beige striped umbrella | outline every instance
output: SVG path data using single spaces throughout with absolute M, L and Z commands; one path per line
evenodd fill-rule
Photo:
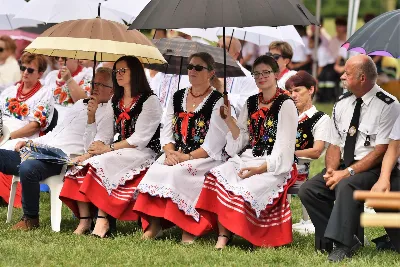
M 153 64 L 166 64 L 165 60 L 160 52 L 145 35 L 136 30 L 128 31 L 125 25 L 115 22 L 106 20 L 99 18 L 91 19 L 73 20 L 60 23 L 48 29 L 32 42 L 25 50 L 31 53 L 77 59 L 85 59 L 99 61 L 115 61 L 122 56 L 129 55 L 137 57 L 142 63 Z

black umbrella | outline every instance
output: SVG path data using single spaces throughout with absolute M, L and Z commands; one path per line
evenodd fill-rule
M 225 43 L 225 27 L 275 26 L 292 25 L 302 25 L 319 24 L 315 17 L 297 0 L 193 0 L 151 0 L 133 22 L 128 29 L 149 29 L 166 28 L 170 29 L 183 28 L 202 28 L 223 27 L 223 46 L 227 47 Z M 225 104 L 227 104 L 226 89 L 226 73 L 225 71 L 224 80 Z M 224 64 L 226 61 L 226 50 L 224 53 Z
M 187 65 L 189 64 L 188 59 L 192 54 L 199 52 L 206 52 L 213 56 L 216 64 L 215 69 L 217 77 L 224 77 L 224 49 L 204 44 L 178 37 L 179 38 L 166 38 L 154 40 L 152 41 L 167 61 L 169 63 L 164 65 L 158 64 L 143 64 L 146 68 L 169 74 L 188 75 Z M 229 77 L 245 76 L 241 68 L 231 56 L 228 55 L 226 65 L 226 75 Z
M 349 50 L 355 51 L 366 54 L 371 55 L 388 56 L 396 58 L 400 58 L 400 9 L 387 12 L 375 18 L 367 23 L 352 35 L 342 46 Z

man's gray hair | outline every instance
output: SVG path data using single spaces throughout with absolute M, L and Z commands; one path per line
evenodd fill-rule
M 112 82 L 112 69 L 104 67 L 100 67 L 96 69 L 96 75 L 99 74 L 100 74 L 104 75 L 107 80 Z
M 371 83 L 375 84 L 377 79 L 378 74 L 377 72 L 377 68 L 375 63 L 372 59 L 372 58 L 368 56 L 369 57 L 365 57 L 365 60 L 362 60 L 359 65 L 359 77 L 362 73 L 363 74 L 366 76 L 367 80 L 371 81 Z

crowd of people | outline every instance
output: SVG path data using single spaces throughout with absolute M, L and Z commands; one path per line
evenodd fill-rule
M 51 176 L 59 174 L 64 166 L 35 159 L 21 160 L 19 151 L 35 144 L 62 149 L 77 165 L 67 170 L 60 198 L 79 220 L 74 235 L 90 234 L 102 238 L 116 234 L 116 220 L 141 221 L 144 240 L 163 236 L 163 230 L 173 226 L 182 229 L 182 244 L 192 244 L 199 237 L 213 231 L 218 234 L 215 248 L 222 249 L 230 244 L 234 235 L 242 237 L 257 247 L 276 247 L 293 242 L 292 221 L 288 191 L 295 182 L 303 181 L 299 195 L 315 227 L 315 248 L 329 253 L 328 260 L 337 262 L 352 256 L 362 243 L 356 236 L 362 203 L 353 200 L 353 190 L 400 191 L 400 170 L 396 164 L 399 159 L 400 107 L 398 100 L 377 86 L 378 71 L 374 59 L 364 55 L 355 55 L 345 62 L 340 77 L 343 87 L 349 91 L 338 98 L 331 118 L 313 105 L 314 96 L 326 97 L 322 84 L 329 84 L 328 71 L 335 70 L 336 60 L 325 60 L 327 65 L 320 66 L 318 82 L 307 72 L 311 57 L 295 55 L 289 43 L 279 41 L 270 44 L 266 53 L 256 57 L 243 77 L 228 77 L 226 81 L 229 103 L 225 105 L 223 96 L 224 80 L 215 77 L 215 62 L 210 54 L 203 52 L 192 54 L 188 60 L 188 74 L 176 82 L 177 76 L 144 69 L 140 61 L 134 56 L 123 56 L 115 62 L 105 62 L 95 66 L 93 62 L 64 58 L 47 58 L 41 55 L 23 53 L 19 64 L 1 54 L 14 48 L 0 37 L 0 59 L 10 66 L 18 66 L 18 79 L 4 81 L 5 88 L 0 95 L 1 123 L 10 131 L 10 137 L 0 148 L 0 196 L 8 202 L 12 174 L 19 176 L 21 184 L 15 205 L 22 205 L 23 218 L 11 228 L 17 230 L 31 230 L 39 227 L 39 182 Z M 240 65 L 242 45 L 238 39 L 228 37 L 226 50 Z M 309 177 L 309 161 L 320 158 L 325 152 L 326 169 L 313 178 Z M 388 248 L 400 252 L 400 231 L 386 228 Z M 344 25 L 337 19 L 338 36 L 329 43 L 332 47 L 343 39 Z M 92 86 L 92 70 L 96 72 Z M 222 38 L 217 45 L 223 48 Z M 58 67 L 49 71 L 49 66 Z

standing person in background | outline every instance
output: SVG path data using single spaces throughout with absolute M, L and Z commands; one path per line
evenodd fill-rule
M 14 41 L 8 36 L 4 35 L 0 37 L 0 93 L 6 88 L 13 85 L 21 79 L 21 75 L 18 62 L 15 57 L 16 45 Z
M 293 55 L 293 50 L 290 44 L 286 42 L 280 41 L 274 41 L 276 42 L 272 42 L 269 46 L 269 51 L 267 55 L 272 57 L 277 61 L 279 68 L 279 74 L 277 78 L 278 79 L 277 86 L 282 89 L 285 90 L 285 84 L 288 79 L 292 76 L 296 74 L 296 71 L 289 70 L 288 67 L 292 59 Z
M 306 30 L 307 29 L 303 26 L 295 26 L 295 27 L 302 39 L 304 44 L 304 46 L 297 46 L 295 50 L 293 52 L 292 62 L 289 63 L 289 68 L 292 70 L 298 71 L 300 70 L 304 70 L 311 74 L 312 70 L 312 52 L 308 46 L 309 40 Z

